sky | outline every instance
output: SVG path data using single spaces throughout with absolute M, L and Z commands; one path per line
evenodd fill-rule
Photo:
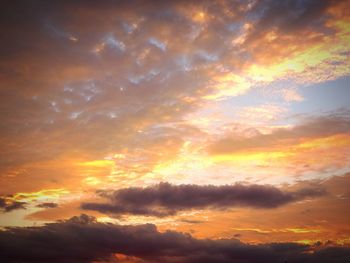
M 74 263 L 121 262 L 350 262 L 350 2 L 346 0 L 304 0 L 120 1 L 45 1 L 41 0 L 13 1 L 3 0 L 1 4 L 0 27 L 1 32 L 0 57 L 0 262 L 70 262 Z

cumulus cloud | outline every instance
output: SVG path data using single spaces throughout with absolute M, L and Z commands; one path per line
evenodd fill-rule
M 311 250 L 311 246 L 293 243 L 276 243 L 256 245 L 245 244 L 236 239 L 222 239 L 218 240 L 202 239 L 197 239 L 188 234 L 171 231 L 159 232 L 153 224 L 138 225 L 121 225 L 98 223 L 94 217 L 83 215 L 67 220 L 36 227 L 22 227 L 10 228 L 0 231 L 0 251 L 1 259 L 5 262 L 68 262 L 75 263 L 100 262 L 119 262 L 112 254 L 121 254 L 139 259 L 143 262 L 248 262 L 270 263 L 285 262 L 305 263 L 310 262 L 348 262 L 350 255 L 349 249 L 344 247 L 321 247 L 313 253 L 305 253 Z
M 98 191 L 99 195 L 108 199 L 111 202 L 105 203 L 82 203 L 81 208 L 88 210 L 95 210 L 103 213 L 124 214 L 149 215 L 154 216 L 167 216 L 176 214 L 178 211 L 209 208 L 214 209 L 226 209 L 234 207 L 242 207 L 263 208 L 267 209 L 274 208 L 309 197 L 314 197 L 322 195 L 325 193 L 322 189 L 314 188 L 303 189 L 293 192 L 284 192 L 275 187 L 266 185 L 243 185 L 241 184 L 217 186 L 211 185 L 202 186 L 198 185 L 174 185 L 167 183 L 162 183 L 144 188 L 137 187 L 133 187 L 111 191 Z

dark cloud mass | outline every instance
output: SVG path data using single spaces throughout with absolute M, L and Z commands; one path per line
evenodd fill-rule
M 342 247 L 327 247 L 319 248 L 313 253 L 306 253 L 311 251 L 311 246 L 292 243 L 253 245 L 245 244 L 236 239 L 214 240 L 196 239 L 187 234 L 172 231 L 160 232 L 151 224 L 128 226 L 100 223 L 92 217 L 85 215 L 74 217 L 68 220 L 50 224 L 40 227 L 22 227 L 10 228 L 0 231 L 0 254 L 2 262 L 69 262 L 73 263 L 80 262 L 118 262 L 118 258 L 112 261 L 112 253 L 124 254 L 140 260 L 139 262 L 241 262 L 253 263 L 257 262 L 261 263 L 294 262 L 298 263 L 319 262 L 330 263 L 334 262 L 343 263 L 350 261 L 350 252 L 348 248 Z
M 256 31 L 260 32 L 264 32 L 267 28 L 276 27 L 276 26 L 282 31 L 288 32 L 299 29 L 302 27 L 307 27 L 320 21 L 317 21 L 323 17 L 321 16 L 326 8 L 331 5 L 335 1 L 327 0 L 319 0 L 297 1 L 290 0 L 282 1 L 275 1 L 259 1 L 255 7 L 255 11 L 259 10 L 263 10 L 259 23 L 259 27 L 256 28 Z
M 7 198 L 4 198 L 0 197 L 0 212 L 10 212 L 17 209 L 25 209 L 25 207 L 26 203 L 24 202 L 14 201 Z
M 157 185 L 144 188 L 136 187 L 127 188 L 114 191 L 98 191 L 99 195 L 109 199 L 110 203 L 83 203 L 82 208 L 88 210 L 94 210 L 105 213 L 124 214 L 122 213 L 158 216 L 164 216 L 173 215 L 180 211 L 185 210 L 211 208 L 216 209 L 225 209 L 233 207 L 242 206 L 257 208 L 274 208 L 309 197 L 319 196 L 324 194 L 323 189 L 302 189 L 295 192 L 284 192 L 273 186 L 261 185 L 241 185 L 241 184 L 217 186 L 211 185 L 202 186 L 198 185 L 174 185 L 167 183 L 161 183 Z

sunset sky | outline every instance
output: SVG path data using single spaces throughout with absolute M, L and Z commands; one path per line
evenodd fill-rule
M 0 262 L 7 262 L 246 262 L 350 262 L 350 0 L 311 0 L 113 1 L 56 1 L 1 1 L 0 3 Z

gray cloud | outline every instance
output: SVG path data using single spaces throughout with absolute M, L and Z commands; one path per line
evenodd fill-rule
M 274 208 L 309 197 L 313 197 L 320 196 L 325 194 L 324 190 L 317 188 L 311 188 L 303 189 L 293 192 L 284 192 L 275 187 L 266 185 L 244 185 L 240 184 L 219 186 L 209 185 L 204 186 L 196 185 L 174 185 L 167 183 L 161 183 L 154 186 L 143 188 L 137 187 L 133 187 L 111 191 L 98 191 L 98 194 L 103 197 L 109 199 L 109 203 L 82 203 L 81 208 L 88 210 L 95 210 L 103 213 L 147 215 L 156 216 L 166 216 L 173 215 L 180 211 L 186 210 L 211 208 L 212 209 L 226 209 L 234 207 L 242 207 L 263 208 L 267 209 Z
M 0 211 L 6 212 L 10 212 L 14 210 L 21 209 L 25 209 L 25 207 L 26 203 L 24 202 L 15 201 L 7 198 L 4 198 L 0 197 Z
M 282 31 L 289 33 L 298 29 L 312 26 L 323 25 L 322 16 L 327 7 L 336 1 L 328 0 L 316 0 L 296 1 L 288 0 L 278 1 L 268 0 L 266 1 L 259 1 L 257 5 L 255 5 L 252 11 L 253 12 L 261 13 L 258 25 L 254 32 L 263 32 L 268 29 L 275 27 Z
M 208 262 L 224 263 L 228 262 L 271 263 L 289 262 L 298 263 L 311 263 L 315 262 L 322 263 L 344 263 L 350 261 L 350 252 L 348 248 L 342 247 L 320 247 L 313 253 L 305 253 L 313 247 L 294 243 L 277 243 L 254 245 L 245 244 L 236 239 L 215 240 L 205 239 L 197 239 L 187 234 L 172 231 L 158 232 L 155 226 L 151 224 L 132 226 L 99 223 L 92 217 L 85 215 L 74 217 L 68 220 L 49 224 L 39 227 L 22 227 L 10 228 L 0 231 L 0 254 L 2 261 L 11 263 L 18 262 L 53 262 L 84 263 L 101 261 L 106 262 L 112 262 L 111 253 L 119 253 L 137 258 L 145 262 L 174 262 L 181 263 Z

